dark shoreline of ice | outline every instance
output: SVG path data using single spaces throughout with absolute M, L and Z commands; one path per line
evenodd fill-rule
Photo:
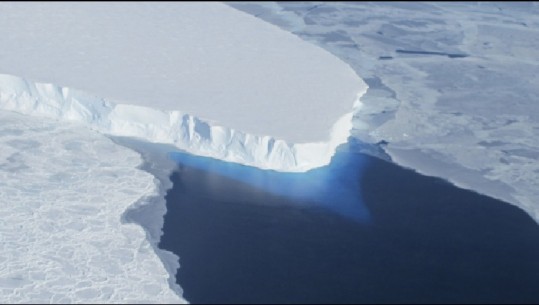
M 178 151 L 174 146 L 147 142 L 143 140 L 127 137 L 112 137 L 111 135 L 110 139 L 116 144 L 132 150 L 139 153 L 144 162 L 138 168 L 153 175 L 158 189 L 158 195 L 150 195 L 142 198 L 136 203 L 129 207 L 124 213 L 122 217 L 122 222 L 131 222 L 140 225 L 146 233 L 148 240 L 157 256 L 159 257 L 170 276 L 168 282 L 171 289 L 179 296 L 183 299 L 183 290 L 176 282 L 175 276 L 180 265 L 178 256 L 171 252 L 158 247 L 159 242 L 163 232 L 164 215 L 167 213 L 166 206 L 165 195 L 172 186 L 169 176 L 175 169 L 177 165 L 171 160 L 167 158 L 167 153 L 173 151 Z

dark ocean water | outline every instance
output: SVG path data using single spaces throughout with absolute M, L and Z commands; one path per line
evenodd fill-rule
M 362 153 L 337 153 L 330 166 L 304 174 L 281 174 L 184 154 L 172 155 L 180 166 L 171 177 L 174 187 L 167 194 L 167 212 L 160 247 L 179 254 L 181 266 L 176 280 L 184 290 L 184 298 L 193 303 L 311 303 L 414 302 L 539 303 L 539 226 L 523 211 L 506 203 L 456 187 L 440 179 L 424 176 Z

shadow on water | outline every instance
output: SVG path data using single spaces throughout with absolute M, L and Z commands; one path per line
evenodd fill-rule
M 439 179 L 423 176 L 385 161 L 355 152 L 341 152 L 327 169 L 305 175 L 304 182 L 299 176 L 257 173 L 237 165 L 231 166 L 205 158 L 175 155 L 180 167 L 171 177 L 173 188 L 167 193 L 167 211 L 160 247 L 179 254 L 181 266 L 176 277 L 177 281 L 184 290 L 184 298 L 193 303 L 385 303 L 400 302 L 427 303 L 464 302 L 487 303 L 539 303 L 539 226 L 524 212 L 506 203 L 456 187 Z M 343 217 L 347 212 L 356 213 L 354 217 Z
M 206 172 L 209 177 L 205 182 L 208 189 L 217 190 L 223 181 L 214 178 L 219 176 L 233 180 L 251 187 L 252 200 L 264 202 L 265 193 L 281 196 L 292 200 L 285 201 L 296 205 L 312 207 L 314 206 L 330 210 L 343 216 L 365 223 L 369 222 L 369 212 L 363 204 L 361 195 L 358 191 L 364 160 L 363 155 L 358 154 L 338 153 L 333 157 L 329 165 L 302 173 L 287 173 L 261 169 L 204 157 L 196 156 L 180 152 L 175 152 L 168 155 L 180 165 L 180 172 L 186 167 L 194 168 Z M 225 196 L 224 192 L 230 191 L 222 188 L 219 196 Z M 257 199 L 256 194 L 260 195 Z

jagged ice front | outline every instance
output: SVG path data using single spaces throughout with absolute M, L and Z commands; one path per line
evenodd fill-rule
M 262 168 L 281 171 L 300 172 L 328 164 L 337 147 L 348 139 L 352 125 L 353 110 L 342 116 L 334 125 L 328 142 L 292 143 L 269 136 L 254 135 L 208 122 L 179 111 L 164 111 L 142 106 L 123 104 L 117 104 L 81 91 L 57 86 L 50 84 L 36 83 L 18 77 L 2 74 L 0 78 L 0 108 L 25 114 L 81 123 L 90 128 L 104 134 L 119 136 L 130 136 L 144 139 L 153 142 L 172 144 L 190 153 Z M 366 87 L 358 96 L 351 109 L 358 110 L 361 105 L 359 98 L 365 93 Z

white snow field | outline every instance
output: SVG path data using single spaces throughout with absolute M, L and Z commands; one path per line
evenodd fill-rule
M 519 206 L 539 222 L 539 3 L 535 2 L 331 2 L 283 2 L 279 3 L 236 3 L 232 5 L 270 22 L 328 50 L 346 62 L 365 80 L 369 88 L 361 100 L 363 107 L 355 114 L 353 135 L 365 142 L 387 142 L 385 150 L 395 162 L 423 173 L 445 178 L 459 186 L 498 198 Z
M 157 192 L 156 180 L 148 173 L 136 168 L 142 161 L 139 155 L 131 150 L 115 144 L 108 138 L 79 125 L 61 123 L 48 119 L 39 119 L 10 112 L 0 111 L 0 214 L 0 303 L 186 303 L 179 295 L 182 289 L 176 287 L 177 294 L 169 287 L 169 273 L 147 239 L 144 229 L 136 224 L 122 222 L 122 216 L 128 207 L 134 204 L 144 204 L 144 198 Z
M 285 171 L 303 171 L 327 164 L 338 145 L 346 141 L 350 133 L 353 110 L 360 107 L 359 99 L 368 87 L 348 65 L 327 51 L 273 25 L 221 3 L 128 2 L 116 3 L 16 3 L 0 2 L 0 75 L 0 108 L 33 115 L 82 122 L 91 128 L 106 134 L 139 137 L 155 142 L 170 143 L 191 153 L 264 168 Z

